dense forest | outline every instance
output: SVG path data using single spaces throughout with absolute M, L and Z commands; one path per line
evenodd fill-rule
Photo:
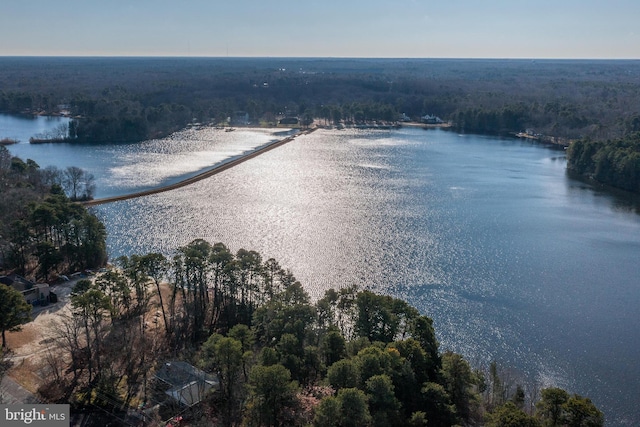
M 391 59 L 236 58 L 38 58 L 0 57 L 0 112 L 19 114 L 71 114 L 74 118 L 65 133 L 68 141 L 106 143 L 141 140 L 165 136 L 192 123 L 229 124 L 238 112 L 246 113 L 253 125 L 276 125 L 279 118 L 296 116 L 305 124 L 313 121 L 334 125 L 378 121 L 393 122 L 403 115 L 417 121 L 428 113 L 450 122 L 455 130 L 461 132 L 509 134 L 525 131 L 569 142 L 580 138 L 594 141 L 621 140 L 640 130 L 640 61 L 537 60 Z M 611 168 L 613 175 L 604 182 L 616 185 L 626 179 Z M 601 174 L 590 174 L 598 180 Z M 586 169 L 596 169 L 593 163 Z
M 90 197 L 93 190 L 93 177 L 78 167 L 70 167 L 63 171 L 53 167 L 42 169 L 31 159 L 24 161 L 18 157 L 12 157 L 5 146 L 0 146 L 0 192 L 2 199 L 0 206 L 0 271 L 9 271 L 43 280 L 53 279 L 59 274 L 92 268 L 103 265 L 106 261 L 106 231 L 103 224 L 83 207 L 71 201 Z
M 561 137 L 618 138 L 638 129 L 640 109 L 640 64 L 636 61 L 467 60 L 318 59 L 166 58 L 1 58 L 0 63 L 0 112 L 54 112 L 63 108 L 80 117 L 70 131 L 72 139 L 92 141 L 138 140 L 165 134 L 184 126 L 193 120 L 204 123 L 223 121 L 238 111 L 247 112 L 253 123 L 265 122 L 274 123 L 276 117 L 285 115 L 308 116 L 333 121 L 396 120 L 402 112 L 415 119 L 430 113 L 454 122 L 457 129 L 473 132 L 505 133 L 533 129 L 538 133 Z
M 463 357 L 451 352 L 440 352 L 431 320 L 402 300 L 350 287 L 329 291 L 314 304 L 300 283 L 274 259 L 263 260 L 258 252 L 242 249 L 234 254 L 223 244 L 196 240 L 178 249 L 172 260 L 156 253 L 119 258 L 118 268 L 78 282 L 71 293 L 71 313 L 56 324 L 51 333 L 55 344 L 46 360 L 50 381 L 39 390 L 46 401 L 71 402 L 76 411 L 89 412 L 95 425 L 144 422 L 149 425 L 300 426 L 450 426 L 454 425 L 519 426 L 603 426 L 603 415 L 589 399 L 557 388 L 542 389 L 517 383 L 494 363 L 485 371 L 473 369 Z M 170 370 L 179 367 L 202 373 L 192 382 L 213 385 L 185 399 L 172 388 Z
M 614 140 L 598 141 L 587 139 L 574 142 L 568 149 L 567 156 L 569 169 L 578 173 L 592 178 L 603 183 L 630 191 L 640 193 L 640 133 L 629 134 L 626 138 Z

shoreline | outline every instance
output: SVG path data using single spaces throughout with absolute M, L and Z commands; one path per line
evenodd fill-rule
M 400 127 L 411 127 L 429 129 L 443 128 L 446 129 L 450 128 L 453 126 L 451 122 L 437 123 L 431 123 L 409 122 L 399 122 Z
M 180 188 L 210 177 L 224 171 L 266 152 L 292 141 L 298 136 L 308 134 L 316 130 L 316 128 L 311 128 L 302 130 L 281 140 L 272 142 L 233 159 L 213 167 L 192 177 L 184 179 L 175 183 L 151 189 L 128 194 L 103 198 L 80 202 L 83 206 L 88 207 L 147 196 L 164 192 Z
M 565 138 L 549 136 L 547 135 L 533 135 L 523 132 L 518 132 L 513 135 L 518 138 L 527 139 L 539 142 L 560 146 L 565 148 L 569 147 L 573 140 Z

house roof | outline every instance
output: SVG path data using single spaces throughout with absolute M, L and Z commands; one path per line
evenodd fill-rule
M 208 390 L 212 388 L 218 388 L 219 382 L 216 376 L 208 374 L 201 370 L 185 362 L 179 361 L 170 361 L 164 363 L 162 367 L 155 373 L 157 378 L 172 387 L 164 393 L 180 402 L 188 406 L 191 406 L 201 401 Z
M 7 276 L 0 276 L 0 282 L 8 286 L 12 287 L 19 292 L 23 292 L 33 288 L 36 284 L 23 277 L 16 274 L 11 274 Z
M 207 381 L 202 382 L 198 381 L 193 381 L 181 387 L 177 387 L 166 391 L 165 393 L 186 406 L 192 406 L 200 402 L 204 397 L 207 391 L 208 391 L 212 388 L 217 387 L 217 382 L 213 384 Z

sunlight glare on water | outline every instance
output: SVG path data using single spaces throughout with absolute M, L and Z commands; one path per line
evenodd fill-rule
M 527 381 L 526 385 L 559 386 L 591 398 L 605 413 L 608 426 L 640 426 L 640 364 L 640 319 L 637 314 L 640 303 L 640 204 L 637 197 L 569 178 L 565 170 L 565 153 L 525 141 L 411 129 L 392 130 L 319 130 L 207 179 L 177 190 L 93 208 L 107 226 L 110 257 L 157 252 L 171 255 L 175 249 L 197 238 L 226 243 L 233 252 L 243 248 L 255 250 L 293 272 L 315 300 L 328 288 L 356 285 L 403 298 L 433 319 L 442 350 L 460 351 L 476 366 L 487 366 L 492 360 L 515 371 Z M 35 160 L 40 166 L 79 166 L 96 175 L 97 197 L 117 195 L 177 182 L 288 134 L 291 130 L 239 129 L 232 132 L 207 127 L 177 132 L 169 138 L 134 144 L 87 145 L 22 143 L 8 146 L 11 154 Z M 18 135 L 20 140 L 60 125 L 61 118 L 28 120 L 0 114 L 0 137 Z
M 135 192 L 173 183 L 205 171 L 215 165 L 255 149 L 270 142 L 281 139 L 293 132 L 289 129 L 253 129 L 239 128 L 230 133 L 222 129 L 209 127 L 200 129 L 187 129 L 173 134 L 169 137 L 134 143 L 117 143 L 98 145 L 81 145 L 64 143 L 32 145 L 26 142 L 8 147 L 13 155 L 33 159 L 43 168 L 51 165 L 63 169 L 68 166 L 78 166 L 92 173 L 96 178 L 96 198 L 106 197 Z
M 235 157 L 280 138 L 290 132 L 253 129 L 238 129 L 233 132 L 227 132 L 223 129 L 209 128 L 201 129 L 190 129 L 176 133 L 166 139 L 146 141 L 138 144 L 130 144 L 113 147 L 113 155 L 119 158 L 118 164 L 110 168 L 109 186 L 130 190 L 155 187 L 172 183 L 210 168 L 214 165 Z
M 636 202 L 626 197 L 599 193 L 587 184 L 566 177 L 564 153 L 526 142 L 406 128 L 396 131 L 352 130 L 330 131 L 320 130 L 210 178 L 180 189 L 143 198 L 100 206 L 96 210 L 109 230 L 108 246 L 111 256 L 157 251 L 167 254 L 197 238 L 226 243 L 234 252 L 241 248 L 257 250 L 266 258 L 273 257 L 298 278 L 315 299 L 327 289 L 352 284 L 401 297 L 433 318 L 442 348 L 462 352 L 475 363 L 485 366 L 494 360 L 546 385 L 557 385 L 592 398 L 604 410 L 615 415 L 609 425 L 636 425 L 640 415 L 632 397 L 640 395 L 638 357 L 640 326 L 637 311 L 639 297 L 640 222 Z M 181 152 L 168 155 L 180 164 Z M 151 166 L 163 162 L 149 159 Z M 146 173 L 147 164 L 137 172 Z

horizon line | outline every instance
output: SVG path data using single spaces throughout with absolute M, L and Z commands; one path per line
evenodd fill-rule
M 557 60 L 562 61 L 639 61 L 640 57 L 533 57 L 462 57 L 393 57 L 383 56 L 379 57 L 357 56 L 236 56 L 214 55 L 99 55 L 79 55 L 75 54 L 67 55 L 6 55 L 0 54 L 0 58 L 99 58 L 106 59 L 110 58 L 117 59 L 140 59 L 144 58 L 153 59 L 235 59 L 318 59 L 337 60 L 341 59 L 348 60 L 457 60 L 490 60 L 541 61 Z

